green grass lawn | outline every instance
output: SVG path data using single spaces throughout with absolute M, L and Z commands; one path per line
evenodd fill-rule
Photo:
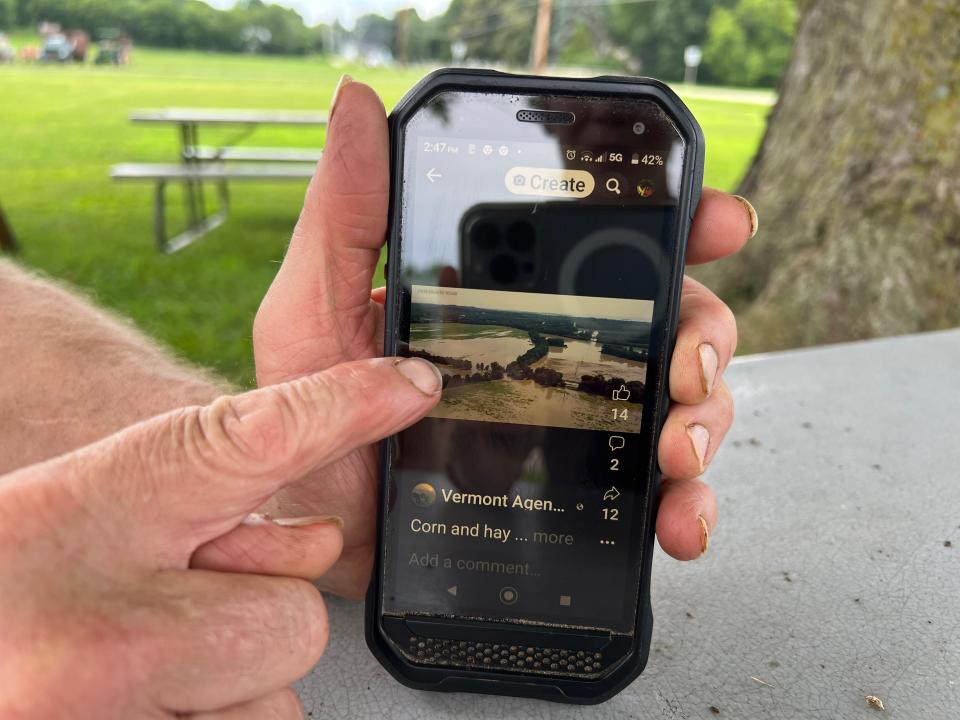
M 140 327 L 191 360 L 213 368 L 239 384 L 250 385 L 253 377 L 250 328 L 257 306 L 276 271 L 301 204 L 305 183 L 232 185 L 231 217 L 223 227 L 182 252 L 167 257 L 156 252 L 152 238 L 152 184 L 114 184 L 108 177 L 109 165 L 123 161 L 175 162 L 178 143 L 174 127 L 133 125 L 126 119 L 133 109 L 173 106 L 324 110 L 340 73 L 347 72 L 377 89 L 389 109 L 425 70 L 373 69 L 335 66 L 321 58 L 279 58 L 136 49 L 132 66 L 124 68 L 22 65 L 0 66 L 0 201 L 22 245 L 20 261 L 84 288 L 97 302 L 133 319 Z M 709 99 L 691 99 L 689 105 L 704 127 L 707 140 L 706 183 L 732 189 L 745 169 L 760 139 L 768 107 Z M 258 129 L 247 144 L 317 147 L 324 143 L 323 129 Z M 201 141 L 209 145 L 230 136 L 231 130 L 201 129 Z M 178 188 L 170 189 L 171 209 L 179 207 Z

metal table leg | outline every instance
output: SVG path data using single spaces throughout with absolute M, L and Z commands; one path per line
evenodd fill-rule
M 201 199 L 197 191 L 197 181 L 191 179 L 184 182 L 184 191 L 189 225 L 193 226 L 199 223 L 203 214 Z M 180 127 L 181 139 L 181 158 L 184 163 L 191 166 L 197 163 L 196 156 L 197 149 L 196 140 L 196 126 L 189 123 L 182 123 Z
M 166 204 L 165 200 L 166 180 L 158 179 L 155 193 L 154 220 L 155 239 L 159 250 L 168 254 L 178 251 L 224 223 L 229 213 L 229 196 L 227 180 L 221 180 L 217 181 L 218 201 L 218 209 L 210 215 L 199 218 L 194 222 L 190 222 L 185 230 L 176 236 L 168 238 L 166 227 Z

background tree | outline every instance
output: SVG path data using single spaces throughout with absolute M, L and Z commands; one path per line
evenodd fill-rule
M 467 57 L 472 60 L 496 61 L 516 65 L 526 65 L 530 58 L 532 35 L 536 15 L 537 5 L 529 0 L 503 0 L 493 5 L 487 0 L 452 0 L 446 14 L 450 40 L 462 40 L 467 45 Z
M 683 50 L 687 45 L 702 45 L 706 42 L 708 20 L 713 7 L 718 4 L 718 0 L 669 0 L 669 2 L 612 3 L 610 10 L 611 33 L 616 40 L 630 49 L 638 60 L 640 73 L 669 81 L 681 81 L 684 74 Z
M 409 53 L 411 61 L 425 61 L 430 60 L 449 61 L 451 56 L 449 35 L 445 16 L 437 16 L 423 21 L 416 12 L 412 9 L 409 33 Z
M 740 86 L 776 86 L 789 59 L 796 14 L 794 0 L 739 0 L 730 8 L 717 4 L 711 12 L 706 30 L 706 40 L 703 50 L 703 70 L 700 75 L 703 81 Z
M 560 2 L 554 6 L 551 28 L 551 45 L 550 62 L 562 65 L 595 68 L 606 68 L 613 72 L 624 73 L 635 69 L 638 64 L 633 58 L 629 48 L 624 47 L 611 33 L 610 6 L 602 4 L 588 4 L 585 8 L 569 2 Z
M 269 31 L 271 39 L 261 47 L 265 52 L 284 54 L 304 54 L 312 48 L 313 40 L 301 16 L 294 10 L 260 0 L 240 0 L 232 12 L 235 18 L 247 25 L 263 27 Z
M 16 0 L 0 0 L 0 30 L 11 30 L 16 26 L 17 13 Z
M 960 4 L 952 0 L 806 0 L 802 7 L 796 42 L 763 143 L 740 191 L 754 202 L 761 219 L 761 233 L 737 256 L 700 276 L 711 281 L 739 313 L 744 349 L 761 350 L 960 326 L 960 140 Z
M 360 43 L 391 49 L 394 47 L 394 40 L 395 30 L 394 21 L 373 13 L 361 16 L 356 22 L 351 36 Z

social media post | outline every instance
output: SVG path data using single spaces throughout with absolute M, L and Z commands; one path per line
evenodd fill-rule
M 535 449 L 523 462 L 516 480 L 509 484 L 484 479 L 483 460 L 470 478 L 453 467 L 448 472 L 400 471 L 391 499 L 390 522 L 396 543 L 392 555 L 397 594 L 405 599 L 412 597 L 436 611 L 463 612 L 576 622 L 615 617 L 622 609 L 620 594 L 624 563 L 629 551 L 630 489 L 586 478 L 583 466 L 568 462 L 563 471 L 547 466 L 544 447 Z
M 653 302 L 642 300 L 412 285 L 411 292 L 409 355 L 425 358 L 437 365 L 443 376 L 442 400 L 432 412 L 432 417 L 634 433 L 640 432 Z

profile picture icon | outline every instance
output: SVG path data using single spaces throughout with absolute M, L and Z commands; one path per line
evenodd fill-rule
M 414 504 L 420 507 L 426 507 L 432 505 L 436 500 L 436 492 L 433 486 L 426 482 L 415 485 L 412 491 L 412 497 Z

